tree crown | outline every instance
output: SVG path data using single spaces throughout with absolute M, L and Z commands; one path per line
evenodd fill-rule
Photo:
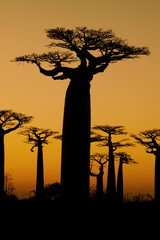
M 0 131 L 3 131 L 4 134 L 6 134 L 17 129 L 18 128 L 19 128 L 24 124 L 28 123 L 34 118 L 31 116 L 26 116 L 25 114 L 14 112 L 11 110 L 0 110 Z
M 130 143 L 128 138 L 125 138 L 121 140 L 114 142 L 111 139 L 112 135 L 125 135 L 128 133 L 124 130 L 126 129 L 122 126 L 118 126 L 102 125 L 97 125 L 92 129 L 105 133 L 105 135 L 98 134 L 93 137 L 93 142 L 100 142 L 99 146 L 101 147 L 105 146 L 109 146 L 112 141 L 112 143 L 113 151 L 117 150 L 117 148 L 125 147 L 134 146 L 134 144 Z
M 106 154 L 94 153 L 96 154 L 91 155 L 90 158 L 91 162 L 90 160 L 90 175 L 93 176 L 99 176 L 97 175 L 101 174 L 102 169 L 103 171 L 103 166 L 107 163 L 108 159 Z M 97 173 L 93 172 L 93 168 L 96 169 L 97 169 L 97 163 L 99 167 L 99 173 Z M 96 166 L 95 164 L 96 162 Z
M 112 135 L 124 135 L 128 133 L 126 132 L 124 126 L 118 126 L 102 125 L 97 125 L 92 128 L 93 129 L 99 131 L 101 131 L 105 133 L 107 133 L 107 135 L 111 134 Z
M 101 165 L 102 164 L 103 165 L 107 163 L 108 159 L 107 158 L 107 154 L 104 154 L 96 153 L 90 156 L 91 161 L 99 163 Z
M 131 134 L 131 135 L 137 142 L 138 143 L 146 147 L 146 151 L 147 153 L 151 153 L 155 154 L 160 153 L 160 129 L 152 129 L 148 130 L 142 131 L 138 134 L 136 136 L 135 134 Z
M 88 71 L 92 75 L 102 72 L 106 69 L 109 63 L 113 63 L 125 59 L 133 59 L 138 57 L 142 55 L 149 55 L 150 53 L 148 47 L 141 47 L 129 46 L 126 41 L 119 38 L 113 33 L 111 29 L 105 31 L 101 29 L 96 30 L 85 27 L 77 27 L 74 29 L 70 29 L 60 28 L 50 29 L 46 30 L 47 37 L 53 40 L 49 46 L 50 47 L 57 47 L 63 50 L 63 52 L 57 51 L 40 54 L 39 55 L 34 53 L 29 55 L 25 55 L 20 57 L 16 57 L 13 61 L 19 62 L 23 62 L 34 63 L 38 66 L 40 70 L 44 75 L 51 76 L 55 79 L 60 79 L 62 80 L 67 78 L 71 79 L 75 72 L 73 72 L 73 68 L 66 67 L 66 63 L 71 63 L 77 61 L 79 61 L 78 71 L 84 69 Z M 42 62 L 47 62 L 53 65 L 55 69 L 48 71 L 44 69 L 40 66 Z M 62 73 L 61 76 L 57 74 Z
M 129 164 L 137 164 L 137 163 L 134 159 L 133 161 L 133 157 L 132 159 L 131 156 L 125 152 L 119 152 L 114 155 L 118 158 L 119 158 L 119 159 L 122 163 Z
M 33 144 L 33 147 L 32 146 L 31 150 L 32 152 L 34 147 L 38 147 L 38 146 L 43 144 L 47 144 L 49 143 L 47 139 L 51 136 L 52 136 L 58 133 L 57 131 L 53 131 L 49 129 L 44 129 L 31 126 L 32 127 L 27 128 L 23 131 L 20 132 L 20 134 L 26 136 L 26 141 L 24 142 L 28 143 Z

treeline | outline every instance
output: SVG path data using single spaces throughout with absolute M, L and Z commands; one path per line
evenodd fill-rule
M 155 166 L 154 197 L 155 201 L 160 201 L 160 129 L 153 129 L 142 131 L 138 134 L 130 134 L 130 139 L 126 138 L 122 138 L 121 140 L 117 141 L 113 141 L 113 136 L 122 135 L 128 134 L 123 126 L 98 125 L 92 128 L 96 132 L 92 132 L 91 137 L 91 142 L 99 142 L 99 147 L 107 147 L 108 153 L 108 157 L 103 154 L 96 154 L 91 156 L 91 170 L 92 168 L 92 162 L 96 161 L 99 165 L 99 173 L 97 174 L 89 173 L 93 176 L 97 177 L 97 190 L 96 197 L 102 200 L 102 196 L 104 196 L 103 191 L 103 165 L 108 162 L 107 188 L 105 196 L 107 200 L 112 202 L 116 201 L 123 202 L 123 164 L 138 164 L 130 155 L 123 151 L 118 152 L 116 151 L 124 147 L 135 147 L 135 143 L 142 144 L 145 148 L 146 152 L 155 156 Z M 117 188 L 116 190 L 115 167 L 115 158 L 119 158 L 119 163 L 117 181 Z M 135 140 L 133 144 L 130 140 L 131 138 Z
M 106 154 L 96 153 L 90 156 L 90 162 L 88 176 L 95 177 L 97 181 L 96 188 L 96 200 L 100 201 L 104 199 L 108 201 L 114 202 L 116 201 L 123 202 L 123 164 L 136 164 L 137 162 L 126 152 L 118 150 L 124 147 L 135 147 L 135 143 L 130 142 L 132 138 L 138 143 L 142 145 L 146 148 L 146 152 L 155 155 L 155 201 L 160 200 L 160 164 L 159 166 L 160 158 L 160 129 L 155 129 L 143 131 L 136 135 L 131 134 L 129 139 L 124 137 L 127 133 L 124 126 L 97 125 L 93 127 L 90 136 L 90 143 L 97 143 L 99 147 L 106 147 Z M 36 185 L 36 189 L 35 194 L 36 198 L 41 199 L 45 197 L 47 192 L 58 194 L 61 194 L 61 187 L 57 185 L 49 186 L 48 187 L 44 186 L 43 157 L 43 149 L 44 145 L 49 143 L 47 138 L 54 137 L 52 138 L 63 140 L 63 136 L 57 131 L 29 126 L 17 133 L 25 136 L 25 142 L 31 144 L 32 144 L 31 151 L 33 152 L 35 147 L 37 147 L 37 162 Z M 5 161 L 4 154 L 4 139 L 5 135 L 22 127 L 26 124 L 30 123 L 33 118 L 32 116 L 26 116 L 25 114 L 13 112 L 12 110 L 0 110 L 0 167 L 0 198 L 3 199 L 8 188 L 4 186 L 5 181 L 10 179 L 5 175 L 4 166 Z M 104 165 L 108 164 L 107 187 L 106 194 L 103 190 L 103 183 Z M 115 158 L 118 158 L 119 163 L 117 181 L 116 185 L 115 172 Z M 95 173 L 93 167 L 96 162 L 98 168 Z M 113 140 L 114 136 L 120 136 L 120 140 Z M 54 188 L 57 192 L 55 193 Z M 75 160 L 76 162 L 76 155 Z

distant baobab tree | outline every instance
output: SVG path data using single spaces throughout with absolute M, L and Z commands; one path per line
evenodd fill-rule
M 104 166 L 107 162 L 108 160 L 106 154 L 94 153 L 96 154 L 91 155 L 90 173 L 90 176 L 96 177 L 97 178 L 96 195 L 96 200 L 100 201 L 101 199 L 102 201 L 104 193 L 103 190 L 103 184 Z M 93 165 L 95 162 L 98 163 L 99 167 L 99 169 L 98 173 L 93 172 Z
M 155 199 L 156 201 L 160 201 L 160 129 L 150 129 L 152 130 L 141 131 L 139 134 L 135 135 L 133 134 L 131 135 L 137 142 L 146 147 L 146 152 L 155 155 L 155 185 L 154 189 L 155 193 Z
M 25 114 L 14 112 L 11 110 L 0 110 L 0 199 L 4 197 L 4 172 L 5 160 L 4 141 L 4 136 L 9 133 L 12 132 L 21 127 L 25 124 L 29 123 L 33 117 L 31 116 L 26 116 Z
M 64 112 L 62 148 L 61 179 L 62 194 L 64 198 L 73 197 L 77 200 L 85 200 L 89 198 L 89 172 L 90 150 L 90 113 L 91 109 L 90 104 L 90 83 L 94 75 L 104 72 L 110 63 L 114 63 L 126 59 L 133 59 L 143 55 L 149 55 L 149 50 L 145 47 L 141 47 L 129 46 L 126 41 L 116 37 L 112 30 L 104 30 L 100 29 L 96 30 L 85 27 L 77 27 L 74 29 L 56 28 L 46 30 L 47 35 L 52 41 L 49 47 L 52 48 L 58 47 L 64 51 L 57 51 L 40 54 L 33 54 L 16 57 L 14 61 L 31 63 L 36 64 L 42 74 L 51 77 L 55 80 L 60 80 L 71 79 L 66 94 Z M 47 70 L 42 67 L 42 63 L 48 63 L 48 67 L 52 65 L 52 67 Z M 72 67 L 68 65 L 72 63 Z M 76 163 L 75 160 L 75 154 L 76 156 Z
M 119 166 L 118 170 L 117 183 L 117 199 L 119 202 L 123 202 L 123 166 L 124 162 L 126 164 L 136 164 L 137 162 L 132 159 L 130 155 L 124 152 L 118 152 L 117 154 L 116 152 L 116 157 L 120 158 L 119 159 Z
M 25 128 L 27 129 L 19 133 L 27 137 L 26 142 L 31 144 L 33 145 L 31 149 L 32 153 L 34 151 L 32 150 L 36 147 L 38 148 L 37 161 L 37 168 L 36 185 L 36 196 L 37 198 L 41 198 L 43 197 L 44 183 L 44 176 L 43 157 L 43 146 L 44 144 L 48 144 L 48 138 L 53 135 L 58 133 L 59 132 L 55 132 L 48 129 L 43 129 L 35 127 L 28 127 L 30 128 Z
M 115 201 L 116 199 L 116 192 L 115 173 L 114 152 L 118 149 L 118 148 L 132 146 L 132 144 L 128 142 L 128 139 L 124 139 L 114 142 L 112 140 L 112 136 L 122 135 L 128 134 L 123 126 L 118 126 L 102 125 L 98 125 L 94 127 L 93 128 L 93 129 L 105 133 L 105 135 L 100 135 L 99 133 L 99 142 L 102 142 L 98 145 L 102 147 L 105 146 L 106 146 L 109 148 L 109 152 L 108 157 L 109 155 L 108 163 L 109 161 L 108 170 L 107 189 L 106 196 L 109 201 Z

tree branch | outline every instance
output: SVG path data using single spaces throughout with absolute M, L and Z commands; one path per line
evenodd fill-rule
M 99 174 L 92 173 L 90 170 L 89 175 L 90 175 L 94 177 L 97 177 Z
M 37 143 L 33 146 L 32 147 L 30 150 L 31 152 L 35 152 L 33 150 L 36 146 L 37 148 Z
M 21 126 L 21 125 L 20 121 L 15 127 L 8 129 L 4 131 L 4 134 L 7 134 L 17 129 Z
M 102 66 L 97 67 L 93 70 L 93 74 L 98 74 L 96 73 L 104 72 L 104 71 L 107 67 L 109 63 L 105 63 L 101 65 Z

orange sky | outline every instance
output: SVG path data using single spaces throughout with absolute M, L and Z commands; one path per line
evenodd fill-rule
M 129 133 L 137 133 L 142 130 L 153 128 L 160 128 L 160 110 L 159 112 L 160 100 L 159 94 L 160 86 L 159 59 L 160 47 L 159 49 L 160 35 L 159 29 L 160 21 L 160 13 L 159 15 L 160 4 L 160 0 L 121 0 L 63 0 L 59 1 L 55 0 L 1 0 L 0 13 L 1 42 L 0 49 L 1 54 L 0 61 L 1 70 L 0 73 L 1 88 L 0 99 L 0 109 L 8 109 L 34 116 L 34 119 L 30 125 L 36 126 L 42 128 L 49 128 L 55 131 L 61 131 L 62 127 L 64 101 L 65 93 L 69 81 L 54 81 L 50 78 L 41 75 L 36 67 L 30 64 L 21 64 L 9 62 L 16 57 L 34 52 L 38 53 L 47 52 L 48 50 L 46 46 L 50 42 L 45 33 L 45 29 L 60 27 L 73 28 L 77 26 L 85 26 L 92 28 L 112 29 L 114 33 L 118 36 L 128 40 L 128 43 L 138 46 L 148 46 L 151 52 L 149 57 L 144 56 L 138 59 L 123 61 L 115 64 L 111 64 L 104 73 L 95 76 L 91 84 L 92 126 L 98 124 L 124 125 Z M 36 167 L 36 151 L 30 153 L 30 146 L 24 143 L 24 137 L 16 134 L 16 132 L 8 135 L 5 140 L 6 159 L 5 160 L 5 171 L 12 175 L 16 192 L 20 195 L 26 194 L 31 190 L 35 189 Z M 127 151 L 139 164 L 124 167 L 124 189 L 125 193 L 139 193 L 141 192 L 153 194 L 154 176 L 154 156 L 146 153 L 143 147 L 136 145 L 136 148 L 128 148 Z M 60 175 L 61 142 L 51 138 L 51 143 L 44 148 L 44 164 L 45 184 L 59 181 Z M 104 148 L 96 147 L 96 144 L 92 144 L 91 152 L 105 152 Z M 106 185 L 106 172 L 107 168 L 105 168 L 105 187 Z

